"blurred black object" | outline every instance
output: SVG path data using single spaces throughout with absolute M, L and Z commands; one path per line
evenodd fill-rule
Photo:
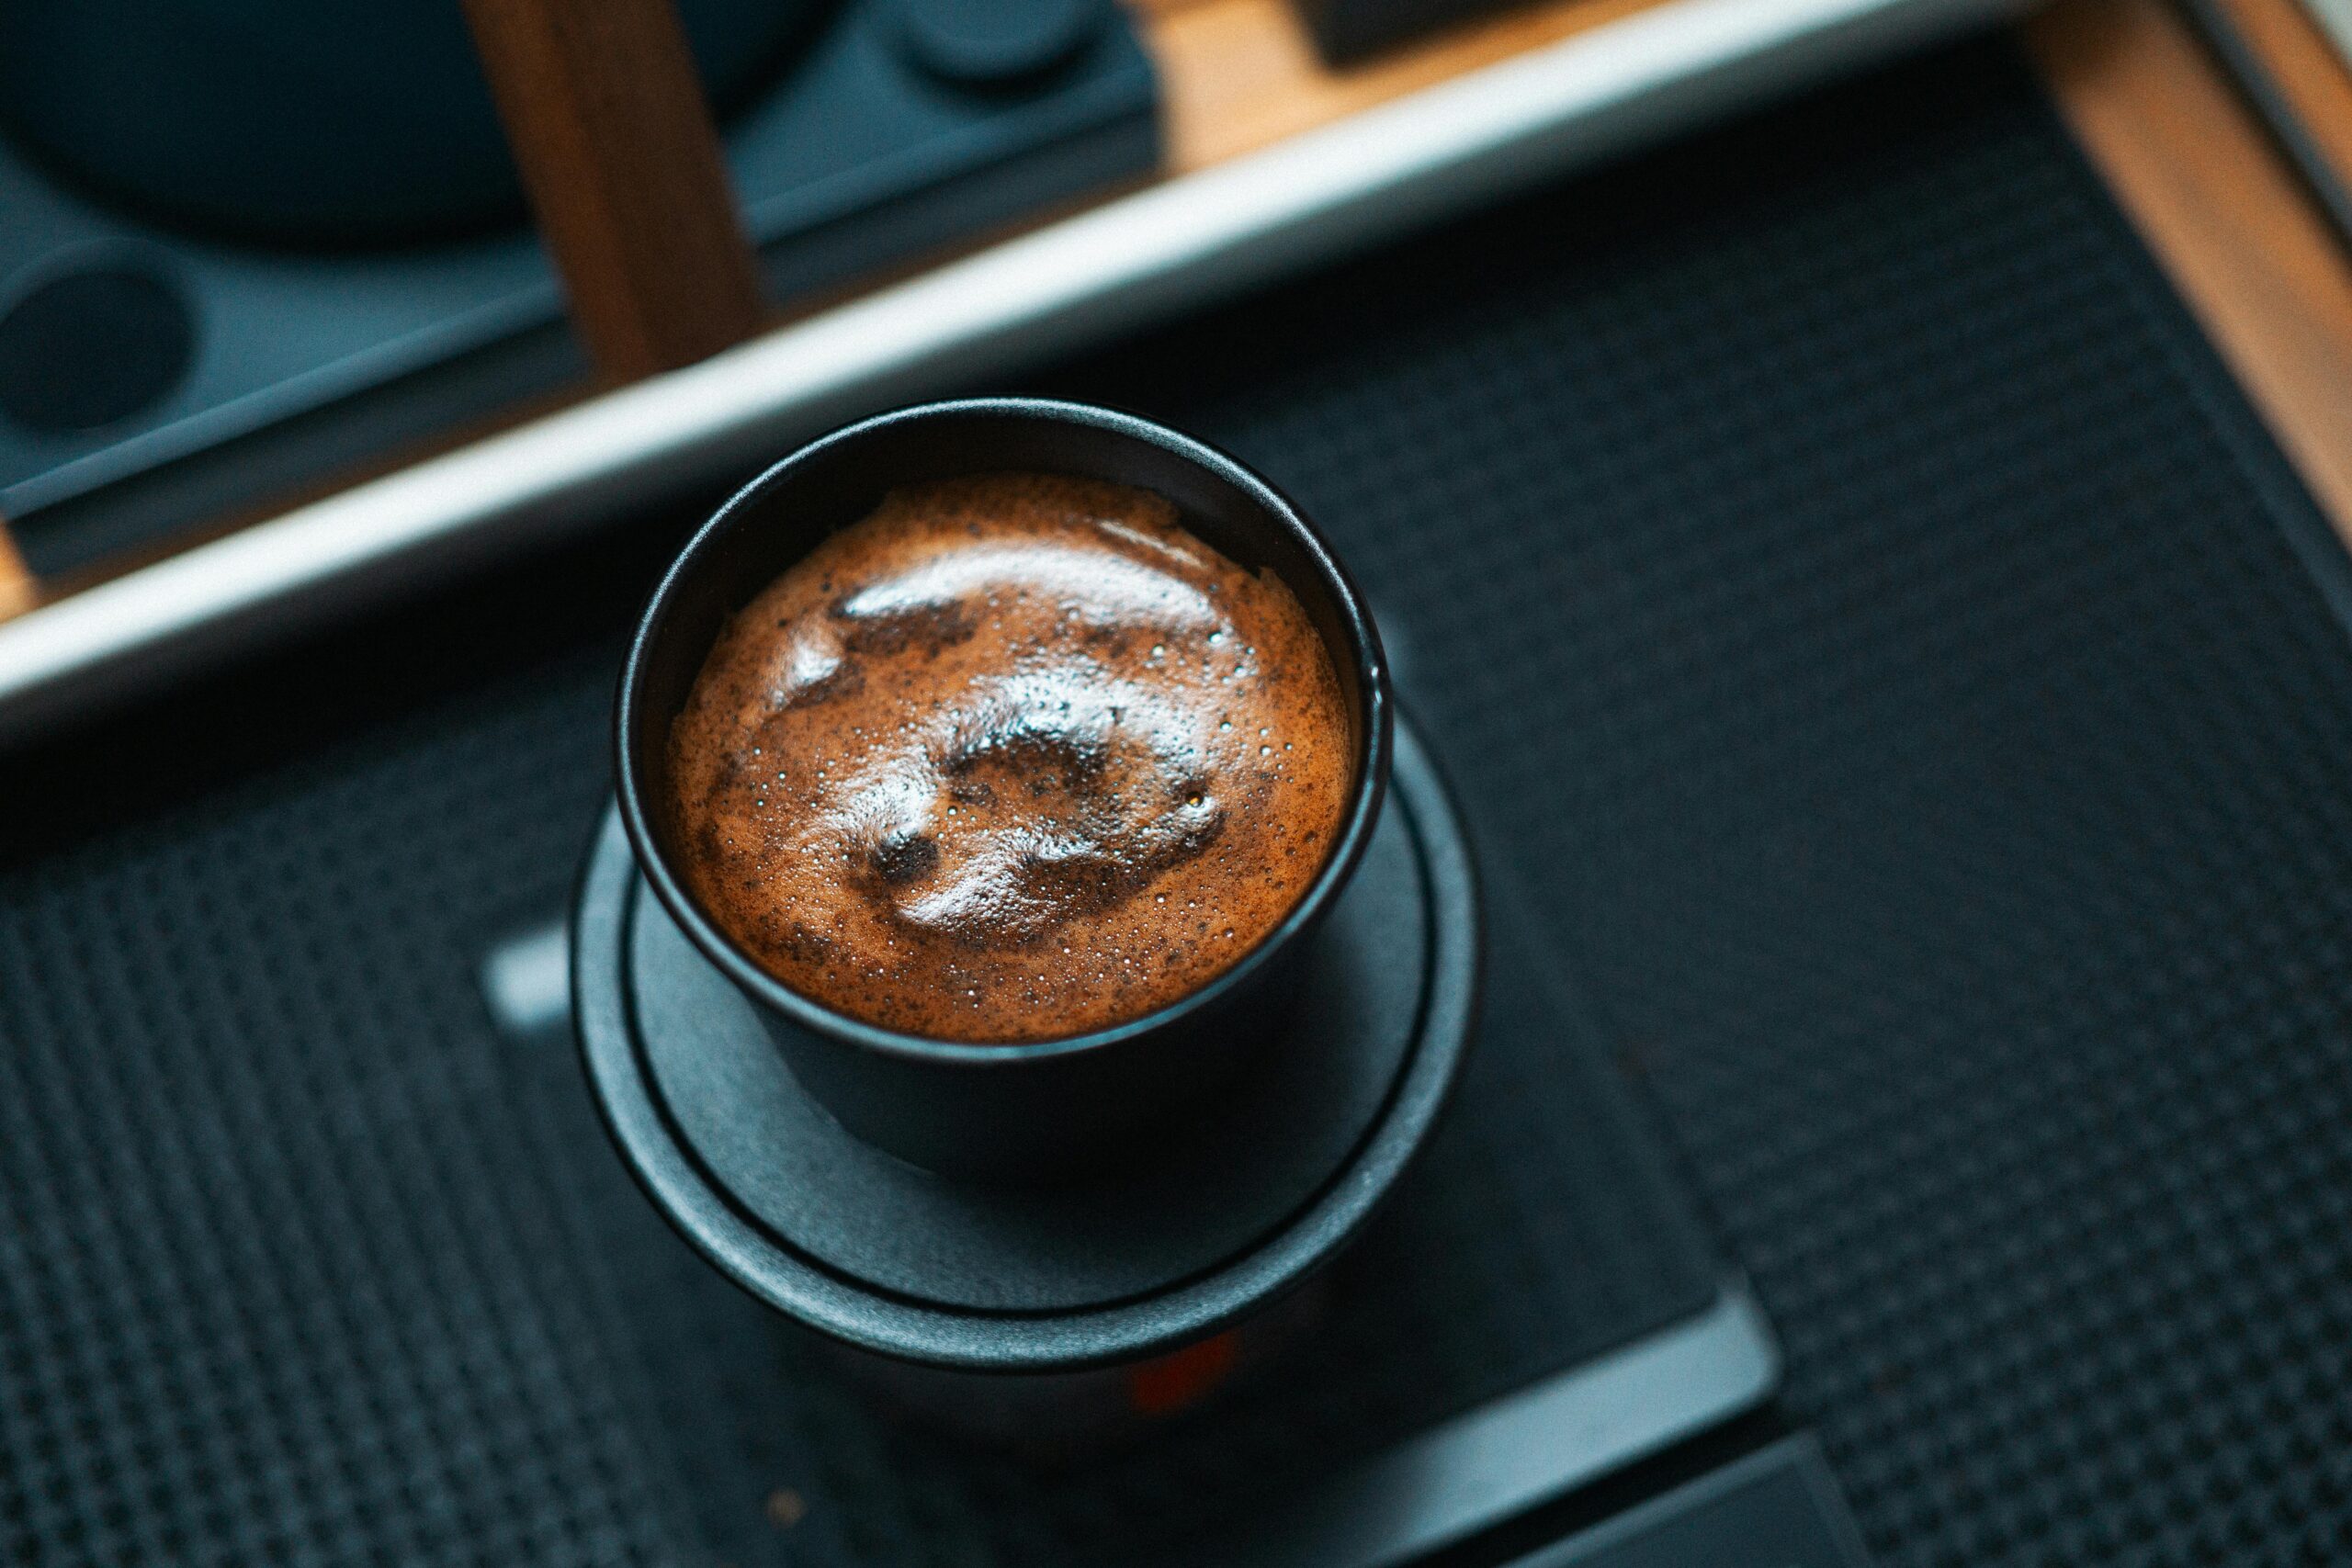
M 896 0 L 896 16 L 904 45 L 927 69 L 944 80 L 979 88 L 1002 88 L 1031 79 L 1059 65 L 1090 39 L 1099 21 L 1099 6 L 1091 0 L 1026 0 L 1015 5 L 998 0 Z
M 1419 35 L 1476 17 L 1508 8 L 1522 0 L 1295 0 L 1319 53 L 1331 64 L 1348 63 Z
M 457 0 L 209 0 L 192 5 L 156 5 L 148 0 L 7 0 L 0 6 L 0 115 L 28 149 L 124 207 L 199 232 L 270 243 L 336 244 L 413 243 L 522 219 L 521 192 Z M 707 91 L 722 118 L 769 83 L 791 38 L 820 17 L 830 0 L 677 0 Z

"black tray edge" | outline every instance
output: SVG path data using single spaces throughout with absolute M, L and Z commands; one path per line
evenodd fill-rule
M 1783 1365 L 1777 1340 L 1743 1278 L 1726 1276 L 1713 1303 L 1690 1317 L 1499 1397 L 1414 1436 L 1309 1492 L 1240 1532 L 1202 1543 L 1153 1568 L 1395 1568 L 1544 1503 L 1759 1406 L 1779 1391 Z

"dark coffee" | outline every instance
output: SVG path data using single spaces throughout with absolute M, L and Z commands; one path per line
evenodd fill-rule
M 933 1039 L 1009 1043 L 1067 1037 L 1142 1017 L 1198 989 L 1250 951 L 1299 902 L 1329 854 L 1355 781 L 1349 715 L 1324 642 L 1288 588 L 1270 573 L 1254 575 L 1192 536 L 1164 497 L 1125 486 L 1059 476 L 997 473 L 895 490 L 873 515 L 832 536 L 738 613 L 718 641 L 671 733 L 671 812 L 683 877 L 700 904 L 761 964 L 799 994 L 857 1020 Z

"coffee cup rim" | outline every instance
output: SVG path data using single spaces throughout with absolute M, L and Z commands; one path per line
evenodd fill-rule
M 1354 582 L 1317 529 L 1288 497 L 1248 465 L 1215 446 L 1141 415 L 1095 404 L 1044 398 L 987 396 L 910 405 L 858 420 L 807 443 L 741 486 L 702 524 L 663 572 L 636 626 L 624 666 L 613 733 L 620 816 L 641 876 L 695 947 L 748 997 L 798 1026 L 879 1055 L 943 1065 L 1005 1067 L 1105 1050 L 1216 1006 L 1317 924 L 1348 883 L 1373 835 L 1385 797 L 1392 742 L 1392 707 L 1385 659 L 1376 628 Z M 681 592 L 715 546 L 781 485 L 838 448 L 910 424 L 988 417 L 1075 424 L 1140 441 L 1208 470 L 1244 493 L 1261 515 L 1287 534 L 1313 565 L 1338 610 L 1363 706 L 1356 773 L 1341 830 L 1317 874 L 1285 916 L 1238 961 L 1197 989 L 1144 1015 L 1104 1028 L 1045 1041 L 990 1043 L 936 1039 L 874 1025 L 807 997 L 769 973 L 705 912 L 671 867 L 649 810 L 648 782 L 639 776 L 632 736 L 649 718 L 641 692 L 647 670 Z

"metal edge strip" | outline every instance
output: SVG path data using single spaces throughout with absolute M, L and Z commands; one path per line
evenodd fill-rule
M 1795 87 L 2024 8 L 2032 0 L 1670 0 L 1665 4 L 1080 214 L 775 332 L 684 369 L 639 383 L 272 518 L 0 623 L 0 739 L 196 668 L 244 644 L 315 623 L 357 603 L 594 523 L 681 487 L 718 479 L 852 414 L 1005 371 L 1220 298 Z
M 2303 7 L 2325 35 L 2330 38 L 2346 68 L 2352 70 L 2352 0 L 2302 0 Z
M 1180 1562 L 1220 1568 L 1392 1568 L 1494 1525 L 1755 1407 L 1777 1391 L 1781 1359 L 1767 1321 L 1743 1282 L 1727 1280 L 1714 1304 L 1689 1319 L 1444 1423 L 1370 1461 L 1241 1536 L 1222 1537 Z

